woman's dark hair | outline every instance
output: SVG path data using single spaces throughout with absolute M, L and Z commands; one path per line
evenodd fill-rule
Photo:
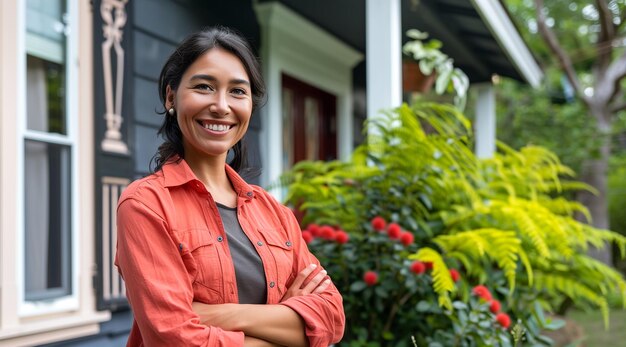
M 160 170 L 165 163 L 176 155 L 184 159 L 184 153 L 182 133 L 175 117 L 167 114 L 167 86 L 176 91 L 185 72 L 201 55 L 214 48 L 218 47 L 232 53 L 240 59 L 250 79 L 252 98 L 252 113 L 263 102 L 266 90 L 258 61 L 248 43 L 243 37 L 232 30 L 224 27 L 214 27 L 191 34 L 182 42 L 170 56 L 163 67 L 158 82 L 159 96 L 165 110 L 158 112 L 164 115 L 164 120 L 158 132 L 165 140 L 159 147 L 157 152 L 150 162 L 154 164 L 153 172 Z M 229 163 L 233 169 L 239 172 L 247 166 L 247 154 L 243 137 L 233 148 L 232 159 Z

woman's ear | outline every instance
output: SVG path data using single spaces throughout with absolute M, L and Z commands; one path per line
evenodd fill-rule
M 171 88 L 169 84 L 166 87 L 166 109 L 175 108 L 175 91 Z

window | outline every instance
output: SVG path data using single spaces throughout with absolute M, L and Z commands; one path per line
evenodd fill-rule
M 76 283 L 77 276 L 74 256 L 75 223 L 74 202 L 75 187 L 76 117 L 69 101 L 75 83 L 72 64 L 68 64 L 73 53 L 69 38 L 69 0 L 26 0 L 25 16 L 26 22 L 25 44 L 26 118 L 22 127 L 23 149 L 23 234 L 22 299 L 20 311 L 23 315 L 37 314 L 71 308 L 73 301 L 77 306 Z

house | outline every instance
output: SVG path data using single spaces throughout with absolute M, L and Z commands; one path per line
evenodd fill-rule
M 162 118 L 155 84 L 162 64 L 182 37 L 202 27 L 219 24 L 233 27 L 247 37 L 261 58 L 269 95 L 266 105 L 253 118 L 247 139 L 252 163 L 263 168 L 263 174 L 254 182 L 267 185 L 296 161 L 304 159 L 345 159 L 362 139 L 360 131 L 364 119 L 375 117 L 380 110 L 402 103 L 401 46 L 406 29 L 417 28 L 443 41 L 445 50 L 469 76 L 474 88 L 479 89 L 478 152 L 486 157 L 493 151 L 495 109 L 491 81 L 494 74 L 515 78 L 536 85 L 541 78 L 541 72 L 499 0 L 278 0 L 274 1 L 144 0 L 13 0 L 0 3 L 0 346 L 52 345 L 75 346 L 118 346 L 124 343 L 132 318 L 125 299 L 123 284 L 113 264 L 116 240 L 115 213 L 117 199 L 128 182 L 149 172 L 148 164 L 160 141 L 156 134 Z

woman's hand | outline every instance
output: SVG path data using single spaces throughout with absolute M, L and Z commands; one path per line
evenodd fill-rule
M 281 300 L 281 302 L 293 297 L 304 295 L 321 293 L 328 288 L 331 282 L 330 278 L 327 277 L 327 273 L 324 269 L 320 271 L 312 277 L 311 276 L 317 267 L 315 264 L 310 264 L 298 274 L 289 288 Z

